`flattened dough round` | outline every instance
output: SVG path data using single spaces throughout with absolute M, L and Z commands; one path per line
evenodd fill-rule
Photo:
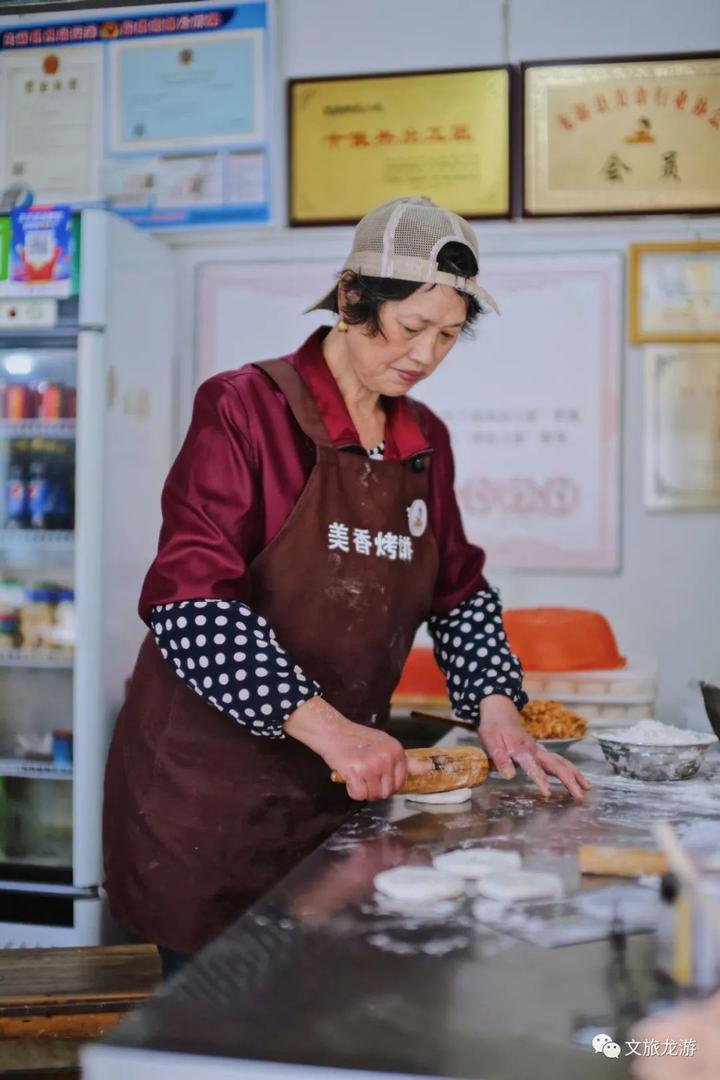
M 518 852 L 483 848 L 467 848 L 441 853 L 433 858 L 433 865 L 439 870 L 452 873 L 466 879 L 475 879 L 480 878 L 491 872 L 511 871 L 521 868 L 521 858 Z
M 465 787 L 449 791 L 426 794 L 411 794 L 404 796 L 407 801 L 430 804 L 452 804 L 465 802 L 470 800 L 472 795 L 472 789 Z
M 441 872 L 431 867 L 421 866 L 401 866 L 384 871 L 375 876 L 374 885 L 379 892 L 396 900 L 412 903 L 450 899 L 461 895 L 466 891 L 463 879 L 454 875 Z
M 414 808 L 423 815 L 445 815 L 460 814 L 467 810 L 467 803 L 456 803 L 454 804 L 428 804 L 424 806 Z
M 494 900 L 505 901 L 513 901 L 560 897 L 564 892 L 562 880 L 557 874 L 526 870 L 514 870 L 516 871 L 496 872 L 487 874 L 478 879 L 477 888 L 478 894 Z

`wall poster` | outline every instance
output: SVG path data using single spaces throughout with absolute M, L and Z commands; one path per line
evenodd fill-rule
M 622 353 L 622 257 L 615 253 L 586 252 L 554 255 L 488 255 L 482 259 L 481 280 L 497 299 L 503 314 L 482 316 L 473 337 L 461 340 L 430 379 L 413 390 L 449 425 L 456 465 L 456 488 L 467 534 L 487 551 L 491 566 L 527 570 L 616 571 L 619 567 L 620 360 Z M 302 316 L 302 311 L 331 281 L 344 253 L 333 262 L 296 259 L 202 264 L 196 278 L 197 382 L 221 370 L 296 349 L 318 323 L 333 321 L 328 312 Z
M 29 188 L 35 203 L 63 202 L 77 209 L 93 205 L 111 207 L 141 226 L 156 228 L 233 223 L 263 224 L 270 221 L 270 85 L 272 0 L 243 0 L 232 5 L 195 4 L 176 11 L 147 9 L 115 18 L 75 19 L 0 29 L 0 191 L 16 190 L 19 201 Z

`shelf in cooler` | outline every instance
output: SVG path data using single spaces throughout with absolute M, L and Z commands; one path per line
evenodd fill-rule
M 76 419 L 67 418 L 54 420 L 36 419 L 10 420 L 0 420 L 0 439 L 45 437 L 50 438 L 75 438 L 76 432 Z
M 49 327 L 6 325 L 0 326 L 0 348 L 16 350 L 19 344 L 24 348 L 36 350 L 47 350 L 55 348 L 67 349 L 76 345 L 78 337 L 77 315 L 72 320 L 65 323 L 61 321 L 56 325 Z
M 0 529 L 0 548 L 7 547 L 45 548 L 56 551 L 69 551 L 73 549 L 75 533 L 71 531 L 57 530 L 24 529 Z
M 6 879 L 0 878 L 0 892 L 24 893 L 47 896 L 93 897 L 97 895 L 97 889 L 77 887 L 71 883 L 67 884 L 51 882 L 45 879 L 57 871 L 64 872 L 64 868 L 61 863 L 48 861 L 45 867 L 41 861 L 28 860 L 25 864 L 21 860 L 12 865 L 23 871 L 23 865 L 42 871 L 36 880 L 28 882 L 22 880 Z M 6 870 L 0 861 L 0 875 Z M 68 876 L 71 876 L 71 871 L 68 867 Z
M 0 758 L 0 777 L 4 776 L 23 777 L 37 779 L 48 779 L 71 780 L 73 775 L 73 764 L 57 764 L 52 761 L 9 758 Z
M 0 667 L 28 667 L 62 669 L 72 669 L 74 665 L 74 654 L 70 652 L 47 649 L 29 649 L 0 649 Z

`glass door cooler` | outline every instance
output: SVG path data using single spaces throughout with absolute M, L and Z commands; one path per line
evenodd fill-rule
M 0 771 L 0 947 L 98 943 L 104 936 L 100 834 L 103 765 L 109 736 L 144 628 L 132 608 L 156 542 L 160 488 L 169 462 L 172 389 L 172 268 L 166 247 L 102 210 L 81 214 L 76 234 L 81 244 L 79 296 L 61 300 L 34 296 L 0 299 Z

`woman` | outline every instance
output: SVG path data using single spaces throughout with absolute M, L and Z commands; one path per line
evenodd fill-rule
M 420 623 L 427 620 L 457 714 L 479 726 L 480 739 L 503 777 L 513 777 L 515 762 L 549 795 L 548 774 L 558 777 L 576 799 L 590 785 L 572 764 L 538 746 L 521 728 L 522 672 L 505 639 L 499 597 L 483 578 L 484 553 L 466 541 L 453 491 L 453 463 L 446 429 L 430 410 L 406 397 L 416 382 L 430 376 L 491 298 L 478 283 L 476 237 L 467 222 L 424 199 L 402 199 L 379 207 L 360 222 L 340 280 L 316 306 L 340 314 L 334 328 L 319 330 L 293 355 L 214 376 L 199 388 L 187 437 L 165 483 L 159 551 L 144 582 L 139 612 L 151 629 L 139 654 L 126 703 L 118 719 L 107 767 L 105 813 L 106 888 L 117 920 L 162 947 L 167 966 L 207 942 L 339 825 L 355 801 L 387 797 L 423 766 L 409 762 L 400 744 L 385 732 L 391 695 Z M 332 768 L 347 777 L 347 789 L 329 782 Z

